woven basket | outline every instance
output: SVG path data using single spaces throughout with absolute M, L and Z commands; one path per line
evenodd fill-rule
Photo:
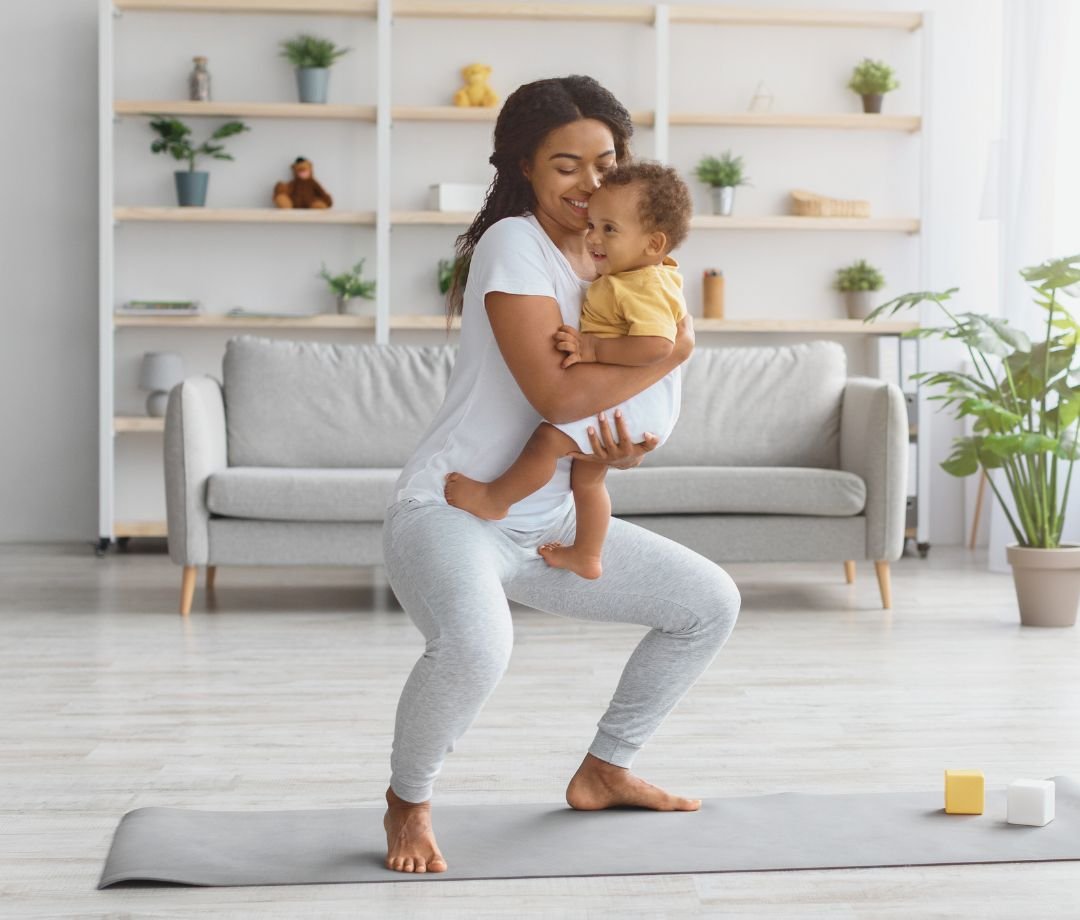
M 798 216 L 827 217 L 847 217 L 870 218 L 870 202 L 863 200 L 844 200 L 826 197 L 804 190 L 794 190 L 790 192 L 792 200 L 793 213 Z

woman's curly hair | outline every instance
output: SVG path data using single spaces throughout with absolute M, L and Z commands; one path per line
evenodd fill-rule
M 638 202 L 638 215 L 645 232 L 659 231 L 664 233 L 667 239 L 666 253 L 676 249 L 685 239 L 689 231 L 692 208 L 691 194 L 686 184 L 675 169 L 655 161 L 640 160 L 624 165 L 619 163 L 616 168 L 606 173 L 602 181 L 603 188 L 624 187 L 633 184 L 639 189 Z
M 574 75 L 535 81 L 521 86 L 508 96 L 499 114 L 494 130 L 494 151 L 488 161 L 496 167 L 496 174 L 487 192 L 484 205 L 470 226 L 456 241 L 455 267 L 447 297 L 447 326 L 461 313 L 464 290 L 464 277 L 477 242 L 490 226 L 507 216 L 519 216 L 533 209 L 536 203 L 531 184 L 522 172 L 522 163 L 529 163 L 548 134 L 556 128 L 583 119 L 595 119 L 607 125 L 614 137 L 616 164 L 629 161 L 631 156 L 629 144 L 633 129 L 630 115 L 613 94 L 590 76 Z

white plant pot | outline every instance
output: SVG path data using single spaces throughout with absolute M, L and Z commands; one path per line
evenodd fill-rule
M 1023 547 L 1016 544 L 1006 546 L 1007 558 L 1012 567 L 1014 581 L 1019 607 L 1021 624 L 1027 626 L 1060 627 L 1074 626 L 1080 604 L 1080 545 L 1066 545 L 1050 549 Z
M 845 291 L 844 296 L 847 313 L 850 319 L 864 320 L 871 313 L 874 308 L 875 293 L 870 291 Z
M 728 216 L 732 215 L 735 193 L 735 187 L 731 186 L 717 186 L 711 188 L 711 194 L 713 211 L 713 215 Z

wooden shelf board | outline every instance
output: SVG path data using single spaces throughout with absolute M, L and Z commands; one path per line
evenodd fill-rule
M 123 222 L 204 222 L 251 223 L 375 225 L 375 213 L 368 211 L 346 211 L 334 209 L 286 209 L 268 208 L 222 209 L 203 207 L 115 207 L 113 219 Z
M 916 233 L 920 230 L 920 220 L 913 218 L 828 218 L 783 215 L 773 215 L 752 217 L 699 215 L 691 219 L 691 229 L 742 230 L 856 231 L 870 231 Z
M 113 532 L 116 537 L 167 537 L 167 523 L 163 521 L 115 521 L 113 525 Z
M 836 11 L 805 9 L 764 9 L 675 4 L 670 7 L 670 19 L 672 23 L 752 26 L 881 28 L 914 31 L 922 27 L 923 19 L 921 12 Z
M 197 117 L 224 117 L 275 118 L 345 120 L 374 122 L 376 117 L 376 107 L 372 105 L 286 103 L 272 102 L 215 101 L 205 102 L 181 100 L 114 100 L 114 114 L 127 116 L 179 115 Z
M 114 433 L 132 433 L 163 432 L 165 419 L 161 418 L 144 416 L 115 416 L 114 421 Z
M 566 20 L 616 22 L 632 22 L 650 24 L 654 21 L 654 8 L 651 4 L 637 3 L 614 4 L 535 2 L 457 2 L 449 0 L 395 0 L 393 7 L 394 18 L 508 19 L 513 20 Z
M 698 332 L 832 334 L 895 335 L 916 328 L 917 323 L 900 321 L 884 321 L 868 323 L 855 319 L 763 319 L 751 320 L 729 319 L 708 319 L 694 317 L 694 329 Z
M 398 121 L 451 122 L 474 122 L 495 123 L 501 108 L 495 107 L 461 107 L 449 105 L 445 106 L 393 106 L 392 119 Z M 632 120 L 637 125 L 646 127 L 654 125 L 655 116 L 652 111 L 640 110 L 631 113 Z
M 114 315 L 114 327 L 158 327 L 205 328 L 240 328 L 249 327 L 303 329 L 341 329 L 374 330 L 376 317 L 356 315 L 327 313 L 314 315 L 310 317 L 232 317 L 221 314 L 206 314 L 195 316 L 141 316 Z
M 231 13 L 281 13 L 315 15 L 351 15 L 375 17 L 377 8 L 377 0 L 114 0 L 114 7 L 120 11 L 159 11 L 182 12 Z
M 921 116 L 882 115 L 859 113 L 807 114 L 762 112 L 727 113 L 683 112 L 670 114 L 669 123 L 673 126 L 709 126 L 799 128 L 902 131 L 912 133 L 921 130 Z

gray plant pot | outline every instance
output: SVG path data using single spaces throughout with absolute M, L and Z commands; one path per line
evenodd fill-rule
M 1011 544 L 1006 546 L 1007 558 L 1012 568 L 1020 615 L 1021 624 L 1026 626 L 1057 627 L 1074 626 L 1080 604 L 1080 545 L 1065 545 L 1052 549 L 1032 548 Z
M 881 114 L 883 98 L 883 94 L 862 94 L 862 100 L 864 113 Z
M 327 99 L 327 93 L 329 73 L 329 68 L 297 68 L 296 73 L 299 98 L 300 103 L 326 104 Z
M 847 313 L 850 319 L 864 320 L 874 308 L 875 293 L 870 291 L 845 291 L 844 296 Z
M 176 171 L 174 174 L 179 207 L 200 207 L 205 206 L 208 185 L 209 173 L 204 171 Z
M 732 215 L 735 193 L 735 187 L 731 186 L 715 186 L 710 189 L 711 195 L 713 215 L 728 216 Z

